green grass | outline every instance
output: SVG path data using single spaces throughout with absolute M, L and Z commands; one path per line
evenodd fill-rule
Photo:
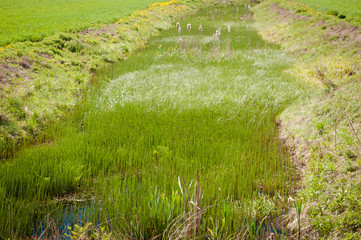
M 304 200 L 302 209 L 296 204 L 296 210 L 289 214 L 293 226 L 290 231 L 298 232 L 298 216 L 301 216 L 301 229 L 308 229 L 301 232 L 301 238 L 308 239 L 358 239 L 361 227 L 359 214 L 361 205 L 360 196 L 361 183 L 359 177 L 361 168 L 360 147 L 361 116 L 359 107 L 360 91 L 360 57 L 358 53 L 360 49 L 357 40 L 345 38 L 340 41 L 332 41 L 336 33 L 327 34 L 328 30 L 336 27 L 341 32 L 352 31 L 355 27 L 340 22 L 340 18 L 323 16 L 319 17 L 310 11 L 308 15 L 312 19 L 290 18 L 288 22 L 280 21 L 272 7 L 275 1 L 271 0 L 263 3 L 254 8 L 259 30 L 264 38 L 283 45 L 285 49 L 300 57 L 297 64 L 288 71 L 297 79 L 310 83 L 319 87 L 319 92 L 305 101 L 300 102 L 282 112 L 280 116 L 282 123 L 281 131 L 287 140 L 287 145 L 295 149 L 295 154 L 303 175 L 302 188 L 298 193 L 299 201 Z M 313 4 L 328 5 L 328 9 L 341 10 L 336 7 L 353 1 L 319 1 Z M 300 6 L 293 1 L 288 1 L 282 7 L 295 10 Z M 354 0 L 354 11 L 358 11 L 357 4 Z M 304 7 L 304 11 L 296 13 L 306 12 L 309 7 Z M 347 14 L 352 12 L 350 4 Z M 312 3 L 300 0 L 299 2 Z
M 52 1 L 38 0 L 33 0 L 29 1 L 21 0 L 12 1 L 8 0 L 0 0 L 0 46 L 21 41 L 38 41 L 48 36 L 54 35 L 55 33 L 71 31 L 79 31 L 91 27 L 96 27 L 97 24 L 114 22 L 123 17 L 137 10 L 142 9 L 155 2 L 163 2 L 165 1 L 145 0 L 134 0 L 130 1 L 124 0 L 56 0 Z
M 102 25 L 100 29 L 92 29 L 79 33 L 58 33 L 39 42 L 29 42 L 15 43 L 0 49 L 0 77 L 1 81 L 0 92 L 0 159 L 4 159 L 12 155 L 21 147 L 35 141 L 41 142 L 44 128 L 58 119 L 63 118 L 66 112 L 70 111 L 87 90 L 93 72 L 105 65 L 119 61 L 132 54 L 137 50 L 145 47 L 149 38 L 171 27 L 171 22 L 187 13 L 194 12 L 200 1 L 179 1 L 152 5 L 148 8 L 125 17 L 121 21 L 111 25 Z
M 79 207 L 71 198 L 94 199 L 96 212 L 87 211 L 87 221 L 107 222 L 108 230 L 124 236 L 132 236 L 138 239 L 148 239 L 163 233 L 180 235 L 180 230 L 174 232 L 166 227 L 174 225 L 181 227 L 180 222 L 186 225 L 188 216 L 197 216 L 202 212 L 202 220 L 188 234 L 204 235 L 214 239 L 244 232 L 250 236 L 258 236 L 258 228 L 273 212 L 278 198 L 291 192 L 292 174 L 289 156 L 279 143 L 275 117 L 292 101 L 307 94 L 307 90 L 282 72 L 292 64 L 292 60 L 274 45 L 268 45 L 268 51 L 264 50 L 265 43 L 254 30 L 247 31 L 246 25 L 233 19 L 245 15 L 242 7 L 237 15 L 235 7 L 227 7 L 228 19 L 206 17 L 206 12 L 213 9 L 205 9 L 200 16 L 181 21 L 183 41 L 190 45 L 186 53 L 180 53 L 177 29 L 166 30 L 159 37 L 152 39 L 147 50 L 140 55 L 132 57 L 111 69 L 106 69 L 102 76 L 117 74 L 117 78 L 103 79 L 78 108 L 72 119 L 49 130 L 56 137 L 52 144 L 21 151 L 15 158 L 0 165 L 0 200 L 0 235 L 31 235 L 33 225 L 42 220 L 46 224 L 50 224 L 49 215 L 58 221 L 68 206 L 63 203 L 70 202 L 75 212 Z M 220 26 L 222 30 L 220 43 L 213 39 L 212 35 Z M 186 31 L 186 23 L 192 23 L 192 31 Z M 201 35 L 198 30 L 199 23 L 203 25 L 204 30 Z M 191 201 L 198 203 L 199 210 L 192 205 Z M 223 7 L 218 9 L 218 15 L 224 11 Z M 202 50 L 194 50 L 198 43 Z M 226 29 L 228 25 L 232 28 L 229 34 Z M 173 222 L 179 216 L 183 216 L 179 221 Z M 229 38 L 230 50 L 226 46 Z M 249 53 L 248 38 L 251 44 Z
M 343 14 L 347 17 L 356 18 L 360 19 L 361 15 L 361 2 L 357 0 L 345 0 L 341 1 L 335 0 L 320 0 L 316 1 L 310 0 L 296 0 L 300 3 L 303 3 L 308 5 L 309 6 L 313 9 L 321 11 L 328 13 L 331 13 L 332 10 L 337 11 L 341 14 Z

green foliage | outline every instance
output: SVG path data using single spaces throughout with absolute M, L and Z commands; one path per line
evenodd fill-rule
M 325 14 L 337 17 L 340 19 L 346 19 L 346 15 L 347 16 L 350 16 L 347 18 L 350 22 L 355 23 L 360 23 L 361 21 L 361 6 L 359 1 L 357 0 L 346 0 L 342 1 L 334 0 L 321 0 L 317 1 L 309 0 L 296 0 L 301 4 L 306 4 L 306 7 L 314 9 L 316 11 L 320 11 L 325 13 Z
M 84 226 L 80 226 L 76 224 L 73 229 L 70 226 L 69 229 L 71 232 L 71 234 L 66 234 L 67 238 L 68 237 L 72 240 L 87 240 L 96 239 L 109 240 L 113 239 L 111 233 L 107 233 L 105 229 L 106 228 L 101 226 L 97 227 L 93 227 L 91 223 L 86 223 Z
M 34 1 L 30 4 L 24 0 L 17 0 L 12 2 L 4 1 L 1 2 L 0 13 L 0 21 L 2 24 L 2 30 L 0 34 L 0 46 L 7 45 L 11 43 L 22 41 L 27 41 L 38 42 L 47 37 L 59 32 L 76 32 L 91 27 L 96 28 L 99 24 L 114 22 L 123 17 L 137 10 L 142 9 L 155 2 L 163 2 L 165 1 L 145 0 L 134 0 L 131 2 L 124 0 L 121 1 L 117 0 L 95 0 L 90 2 L 86 0 L 78 0 L 66 3 L 60 0 L 50 1 Z
M 340 13 L 338 11 L 334 10 L 329 10 L 331 11 L 327 11 L 328 16 L 329 15 L 332 15 L 337 17 Z
M 68 119 L 50 129 L 55 141 L 51 144 L 20 151 L 13 160 L 0 164 L 0 185 L 12 206 L 14 219 L 8 220 L 8 205 L 0 201 L 1 235 L 8 235 L 9 222 L 16 233 L 17 226 L 21 225 L 21 233 L 28 234 L 34 228 L 34 218 L 39 216 L 35 208 L 44 216 L 48 214 L 60 217 L 63 212 L 61 201 L 52 206 L 52 200 L 74 196 L 91 195 L 96 203 L 95 214 L 91 211 L 86 211 L 87 219 L 98 218 L 100 222 L 107 222 L 113 234 L 130 232 L 137 239 L 149 239 L 167 231 L 167 226 L 176 226 L 170 229 L 190 229 L 192 234 L 206 235 L 214 238 L 225 237 L 246 228 L 248 234 L 256 238 L 263 230 L 263 225 L 274 212 L 276 196 L 284 196 L 290 193 L 292 174 L 289 156 L 279 143 L 275 117 L 292 101 L 307 94 L 307 90 L 282 72 L 293 63 L 291 59 L 274 45 L 268 45 L 268 51 L 263 50 L 265 43 L 255 31 L 247 29 L 247 23 L 234 22 L 235 6 L 227 6 L 228 16 L 206 16 L 212 9 L 203 9 L 196 18 L 178 19 L 184 29 L 181 36 L 190 47 L 181 52 L 178 46 L 179 37 L 176 29 L 165 30 L 149 42 L 149 48 L 140 54 L 97 72 L 100 76 L 90 91 Z M 192 31 L 184 30 L 188 22 L 197 27 L 202 23 L 204 31 L 200 33 L 195 26 Z M 56 44 L 63 42 L 65 50 L 68 43 L 77 40 L 54 37 Z M 220 26 L 222 33 L 219 43 L 212 36 Z M 112 50 L 96 46 L 97 50 L 111 54 Z M 80 236 L 86 229 L 79 228 L 75 232 Z M 226 32 L 228 24 L 231 25 L 231 33 Z M 242 9 L 236 19 L 245 14 Z M 57 58 L 67 64 L 67 58 Z M 47 85 L 40 84 L 40 90 Z M 198 41 L 198 51 L 194 50 Z M 202 55 L 198 53 L 202 45 Z
M 19 147 L 35 141 L 45 142 L 50 141 L 51 137 L 44 133 L 44 129 L 53 122 L 64 117 L 86 93 L 93 74 L 98 70 L 106 65 L 120 61 L 140 48 L 144 48 L 149 38 L 161 28 L 168 29 L 172 19 L 182 15 L 185 11 L 194 12 L 194 7 L 200 2 L 194 1 L 190 3 L 176 5 L 169 3 L 152 5 L 148 8 L 126 17 L 113 25 L 100 25 L 96 28 L 77 33 L 58 33 L 39 42 L 14 43 L 4 47 L 0 47 L 0 66 L 1 90 L 0 107 L 2 116 L 7 119 L 6 124 L 0 126 L 0 153 L 0 160 L 13 155 Z M 133 30 L 135 25 L 142 26 L 138 31 Z M 128 37 L 123 39 L 123 35 Z
M 305 164 L 304 171 L 303 189 L 298 193 L 308 201 L 305 205 L 303 214 L 307 215 L 308 219 L 302 223 L 304 228 L 310 227 L 318 233 L 317 239 L 358 239 L 361 228 L 359 224 L 360 220 L 357 215 L 360 211 L 360 157 L 360 116 L 359 101 L 361 89 L 359 69 L 360 58 L 356 52 L 360 51 L 360 47 L 347 34 L 335 36 L 331 29 L 335 26 L 340 27 L 345 25 L 338 24 L 340 16 L 355 25 L 360 24 L 360 2 L 352 0 L 344 1 L 324 0 L 318 1 L 300 0 L 298 1 L 268 1 L 256 7 L 255 12 L 256 19 L 260 22 L 263 36 L 283 45 L 286 49 L 298 55 L 302 55 L 295 67 L 289 71 L 294 77 L 320 87 L 319 93 L 285 110 L 280 116 L 287 136 L 291 136 L 288 141 L 291 147 L 295 149 L 301 165 Z M 281 7 L 293 10 L 304 9 L 310 20 L 294 19 L 287 23 L 281 22 L 274 17 L 271 7 L 274 2 L 278 2 Z M 306 239 L 315 237 L 305 232 L 300 234 Z M 345 42 L 349 42 L 353 47 L 348 49 L 344 47 Z M 264 23 L 269 23 L 265 28 Z

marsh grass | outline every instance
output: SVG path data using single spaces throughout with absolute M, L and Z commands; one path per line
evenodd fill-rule
M 255 47 L 266 44 L 251 28 L 248 32 L 245 24 L 240 23 L 229 13 L 220 21 L 220 12 L 213 9 L 201 10 L 196 18 L 190 18 L 179 21 L 181 26 L 202 24 L 202 35 L 197 28 L 182 32 L 183 42 L 198 38 L 204 54 L 203 58 L 189 48 L 186 58 L 178 51 L 179 37 L 176 29 L 165 31 L 159 37 L 152 39 L 144 53 L 132 57 L 104 73 L 101 80 L 77 109 L 70 120 L 55 126 L 49 130 L 55 139 L 52 145 L 36 147 L 22 151 L 13 160 L 0 164 L 0 207 L 0 235 L 14 237 L 31 235 L 34 228 L 62 220 L 65 213 L 76 213 L 81 208 L 86 210 L 81 222 L 106 223 L 107 229 L 121 238 L 146 239 L 164 235 L 174 239 L 204 237 L 219 239 L 232 236 L 236 239 L 241 239 L 245 236 L 256 239 L 261 234 L 263 225 L 274 212 L 278 196 L 287 196 L 292 190 L 292 174 L 289 156 L 279 142 L 275 119 L 288 103 L 304 94 L 304 89 L 281 72 L 293 62 L 272 44 L 268 52 Z M 226 29 L 228 25 L 233 28 L 227 35 L 224 29 L 219 41 L 231 44 L 224 50 L 232 52 L 232 57 L 211 57 L 215 48 L 211 36 L 218 28 Z M 84 200 L 93 199 L 94 207 L 84 208 Z M 74 203 L 64 210 L 62 198 Z M 227 6 L 226 11 L 236 13 L 235 6 Z M 73 198 L 83 199 L 78 204 Z M 209 16 L 209 12 L 215 12 L 215 16 Z

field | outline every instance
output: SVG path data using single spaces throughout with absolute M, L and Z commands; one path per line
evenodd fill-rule
M 175 27 L 152 39 L 146 51 L 104 71 L 98 85 L 77 109 L 70 120 L 51 129 L 56 140 L 50 145 L 37 147 L 20 152 L 12 161 L 1 164 L 0 194 L 7 199 L 0 207 L 2 235 L 30 234 L 38 233 L 43 225 L 53 229 L 63 229 L 64 214 L 73 215 L 72 225 L 80 218 L 84 222 L 100 223 L 119 238 L 147 239 L 163 234 L 167 236 L 205 236 L 216 239 L 246 234 L 250 237 L 270 234 L 263 230 L 267 223 L 276 228 L 277 223 L 272 221 L 277 204 L 282 204 L 283 198 L 292 193 L 293 173 L 288 153 L 283 149 L 278 139 L 275 117 L 291 102 L 310 93 L 299 83 L 291 80 L 282 72 L 294 62 L 276 46 L 264 42 L 252 28 L 247 31 L 247 22 L 239 21 L 239 17 L 249 13 L 244 7 L 223 6 L 204 10 L 195 17 L 179 20 L 182 30 L 179 37 Z M 211 36 L 221 27 L 220 39 Z M 204 31 L 197 30 L 201 23 Z M 193 27 L 187 31 L 188 22 Z
M 346 0 L 342 1 L 334 0 L 321 0 L 317 1 L 309 0 L 296 0 L 300 3 L 303 3 L 308 5 L 309 6 L 313 9 L 318 11 L 322 11 L 327 13 L 331 13 L 332 10 L 337 11 L 341 14 L 343 14 L 348 17 L 361 19 L 360 18 L 361 14 L 361 2 L 357 0 Z
M 146 0 L 132 0 L 130 5 L 128 0 L 61 0 L 48 1 L 36 0 L 27 1 L 23 0 L 12 1 L 7 0 L 0 0 L 0 46 L 20 41 L 39 41 L 45 37 L 53 35 L 60 32 L 72 32 L 81 30 L 92 27 L 97 27 L 97 24 L 108 23 L 114 22 L 121 18 L 138 10 L 140 10 L 156 2 L 162 2 L 164 1 Z

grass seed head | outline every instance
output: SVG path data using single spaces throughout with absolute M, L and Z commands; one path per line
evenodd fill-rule
M 227 27 L 228 33 L 229 31 L 229 34 L 231 29 L 229 24 Z
M 178 21 L 176 24 L 177 29 L 181 28 L 180 27 L 180 23 Z
M 220 30 L 217 30 L 215 34 L 215 39 L 218 40 L 219 40 L 220 34 L 221 36 Z
M 191 29 L 191 24 L 189 23 L 188 22 L 187 27 L 188 31 L 192 30 Z
M 247 31 L 249 31 L 249 25 L 247 25 Z
M 181 34 L 181 27 L 178 28 L 178 33 Z
M 200 32 L 204 31 L 203 30 L 202 25 L 200 25 L 199 28 Z

